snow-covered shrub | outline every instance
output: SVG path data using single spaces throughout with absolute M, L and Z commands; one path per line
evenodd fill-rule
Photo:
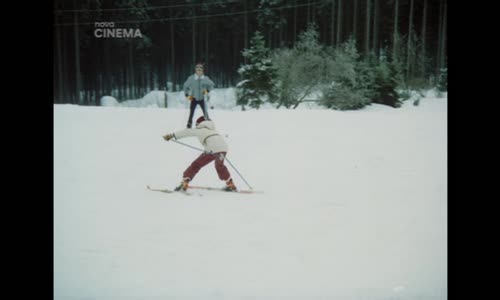
M 326 107 L 338 110 L 354 110 L 362 108 L 367 105 L 370 104 L 370 100 L 360 92 L 351 89 L 351 88 L 333 83 L 332 85 L 327 88 L 323 90 L 323 96 L 320 103 Z
M 298 42 L 292 49 L 282 48 L 273 52 L 273 62 L 277 69 L 277 90 L 278 98 L 272 100 L 278 103 L 278 107 L 282 106 L 295 108 L 307 98 L 314 90 L 318 86 L 322 84 L 325 80 L 325 56 L 323 47 L 319 42 L 319 34 L 314 24 L 310 24 L 307 30 L 299 35 Z

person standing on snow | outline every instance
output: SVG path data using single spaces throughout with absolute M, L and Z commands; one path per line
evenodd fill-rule
M 195 74 L 189 76 L 185 82 L 183 88 L 186 97 L 190 102 L 190 112 L 187 125 L 187 129 L 192 127 L 192 121 L 197 104 L 200 105 L 206 120 L 210 120 L 206 106 L 205 97 L 207 97 L 208 102 L 208 94 L 214 87 L 214 83 L 210 80 L 208 76 L 204 75 L 204 68 L 202 64 L 198 63 L 195 67 Z
M 205 152 L 198 157 L 183 173 L 183 178 L 180 185 L 175 188 L 175 191 L 187 190 L 189 182 L 192 181 L 201 168 L 215 160 L 215 168 L 220 179 L 226 182 L 225 191 L 237 191 L 230 174 L 227 168 L 224 164 L 225 157 L 228 151 L 228 147 L 223 137 L 215 129 L 215 125 L 213 121 L 207 120 L 202 116 L 196 120 L 196 125 L 195 129 L 189 128 L 173 133 L 167 134 L 162 137 L 167 141 L 171 140 L 172 138 L 179 139 L 186 137 L 197 137 L 201 144 L 203 145 Z

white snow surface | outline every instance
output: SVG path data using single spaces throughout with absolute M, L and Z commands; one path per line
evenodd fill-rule
M 167 194 L 148 191 L 145 186 L 172 188 L 179 183 L 182 173 L 199 154 L 196 150 L 162 139 L 162 135 L 184 128 L 189 111 L 182 94 L 175 92 L 179 99 L 169 101 L 169 108 L 87 107 L 72 105 L 54 105 L 54 300 L 87 299 L 111 300 L 182 299 L 447 299 L 447 98 L 422 98 L 418 107 L 407 101 L 398 109 L 374 104 L 358 111 L 337 111 L 322 109 L 267 109 L 243 111 L 221 101 L 210 113 L 219 131 L 225 136 L 230 147 L 228 158 L 254 189 L 265 192 L 261 194 L 242 194 L 195 190 L 190 197 L 179 193 Z M 224 185 L 217 177 L 212 163 L 199 172 L 192 184 L 218 187 Z M 249 189 L 240 176 L 226 163 L 239 189 Z M 194 138 L 180 141 L 201 147 Z M 218 90 L 214 99 L 230 91 Z M 198 106 L 195 119 L 202 113 Z

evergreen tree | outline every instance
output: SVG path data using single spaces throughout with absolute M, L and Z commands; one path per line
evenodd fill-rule
M 400 107 L 399 95 L 397 91 L 398 86 L 402 80 L 402 74 L 397 74 L 397 69 L 394 63 L 389 62 L 383 52 L 378 60 L 375 56 L 371 58 L 371 68 L 373 71 L 373 80 L 370 89 L 370 94 L 369 96 L 373 103 L 378 103 L 395 107 Z
M 374 95 L 372 100 L 374 103 L 378 103 L 388 105 L 394 107 L 399 107 L 401 103 L 399 99 L 399 95 L 396 89 L 398 84 L 395 76 L 396 72 L 394 66 L 388 62 L 384 61 L 377 66 L 375 70 Z
M 238 71 L 243 80 L 239 82 L 237 86 L 237 96 L 238 94 L 237 105 L 249 105 L 254 108 L 259 108 L 262 103 L 267 99 L 273 99 L 275 96 L 274 89 L 276 74 L 276 69 L 272 64 L 271 60 L 269 57 L 269 49 L 265 47 L 264 37 L 257 30 L 250 42 L 250 48 L 242 50 L 242 55 L 249 63 L 240 67 Z

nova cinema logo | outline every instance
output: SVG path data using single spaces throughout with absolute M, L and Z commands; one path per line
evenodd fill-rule
M 143 38 L 139 28 L 134 29 L 130 28 L 115 28 L 114 22 L 95 22 L 94 25 L 95 29 L 94 32 L 94 36 L 98 38 Z

